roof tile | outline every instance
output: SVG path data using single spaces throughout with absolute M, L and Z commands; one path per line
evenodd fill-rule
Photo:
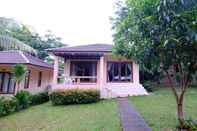
M 0 51 L 0 64 L 29 64 L 37 66 L 39 66 L 47 68 L 53 68 L 53 66 L 52 65 L 47 63 L 42 60 L 31 55 L 27 53 L 19 51 Z

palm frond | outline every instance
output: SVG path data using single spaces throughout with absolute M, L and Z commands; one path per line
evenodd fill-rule
M 12 37 L 5 35 L 0 35 L 0 48 L 4 50 L 20 50 L 31 53 L 32 54 L 36 54 L 36 50 L 24 43 Z

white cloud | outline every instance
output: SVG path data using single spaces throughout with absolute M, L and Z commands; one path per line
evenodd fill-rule
M 1 0 L 0 16 L 11 17 L 23 22 L 23 23 L 28 24 L 34 27 L 40 34 L 44 34 L 47 29 L 51 30 L 58 36 L 62 37 L 65 43 L 73 45 L 102 42 L 100 43 L 112 43 L 112 39 L 111 35 L 112 35 L 111 27 L 109 17 L 113 15 L 113 6 L 116 0 Z

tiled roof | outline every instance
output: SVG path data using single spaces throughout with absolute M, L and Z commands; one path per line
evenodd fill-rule
M 113 45 L 109 44 L 90 44 L 88 45 L 72 46 L 71 46 L 56 48 L 46 49 L 50 52 L 111 52 Z
M 31 55 L 27 53 L 25 53 L 21 51 L 0 51 L 0 64 L 30 64 L 36 66 L 38 66 L 48 68 L 53 68 L 53 66 L 52 65 L 47 63 L 42 60 Z

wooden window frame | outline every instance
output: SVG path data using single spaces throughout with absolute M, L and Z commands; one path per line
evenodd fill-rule
M 129 83 L 133 82 L 133 62 L 121 61 L 109 61 L 107 62 L 106 73 L 107 79 L 107 83 Z M 131 67 L 131 77 L 130 81 L 120 81 L 122 80 L 116 81 L 109 81 L 108 78 L 108 74 L 109 76 L 108 71 L 108 65 L 111 63 L 116 63 L 120 64 L 118 71 L 119 69 L 119 74 L 121 77 L 121 64 L 129 64 Z
M 29 84 L 31 71 L 29 69 L 25 77 L 24 85 L 24 89 L 28 89 L 29 88 Z
M 42 71 L 39 71 L 38 76 L 38 85 L 36 86 L 41 87 L 42 83 Z
M 15 93 L 16 83 L 15 81 L 14 83 L 13 92 L 9 92 L 10 84 L 12 77 L 11 73 L 9 72 L 0 72 L 2 75 L 3 73 L 2 82 L 0 86 L 0 87 L 0 94 L 14 94 Z M 3 86 L 5 81 L 4 81 L 5 79 L 5 75 L 6 73 L 9 74 L 9 78 L 7 91 L 5 92 L 1 92 L 3 90 Z
M 97 70 L 98 66 L 97 68 L 98 64 L 98 61 L 94 60 L 96 61 L 92 60 L 94 61 L 90 60 L 90 61 L 89 60 L 85 60 L 81 61 L 73 60 L 74 61 L 70 61 L 70 77 L 73 78 L 76 76 L 72 76 L 71 72 L 72 68 L 72 64 L 78 62 L 92 62 L 95 63 L 96 67 L 95 68 L 96 73 L 95 76 L 92 76 L 96 78 L 96 80 L 93 82 L 89 81 L 91 82 L 86 82 L 80 81 L 80 83 L 97 83 L 97 79 L 98 79 L 97 76 Z M 77 76 L 75 77 L 79 77 L 81 76 Z M 83 76 L 82 77 L 83 79 Z

